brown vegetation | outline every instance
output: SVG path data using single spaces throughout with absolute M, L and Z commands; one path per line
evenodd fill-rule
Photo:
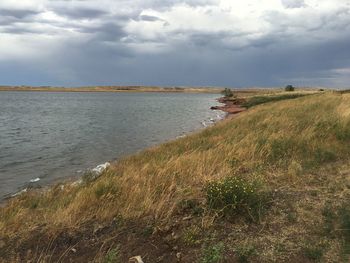
M 13 199 L 4 207 L 0 209 L 0 258 L 5 262 L 22 262 L 28 260 L 35 262 L 125 262 L 132 256 L 141 255 L 145 262 L 315 262 L 347 262 L 350 245 L 350 211 L 348 207 L 350 192 L 350 95 L 333 92 L 323 92 L 307 96 L 268 103 L 250 108 L 233 119 L 228 119 L 198 133 L 158 146 L 119 160 L 97 180 L 80 184 L 65 183 L 40 192 L 30 192 Z M 257 210 L 252 214 L 255 204 L 261 204 Z M 211 198 L 218 198 L 219 203 Z M 254 193 L 247 195 L 248 190 Z

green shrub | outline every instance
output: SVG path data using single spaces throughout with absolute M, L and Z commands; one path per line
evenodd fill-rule
M 344 241 L 344 253 L 348 255 L 350 255 L 350 209 L 347 204 L 344 203 L 340 209 L 339 211 L 340 221 L 340 226 L 341 236 L 343 237 Z
M 342 240 L 343 247 L 343 251 L 344 255 L 350 255 L 350 209 L 347 202 L 340 203 L 340 206 L 336 206 L 334 203 L 326 202 L 322 212 L 324 223 L 324 234 L 328 237 L 334 238 L 334 237 L 338 238 Z
M 323 249 L 321 247 L 317 246 L 307 246 L 303 248 L 303 252 L 305 256 L 309 259 L 313 261 L 319 262 L 321 259 L 323 255 Z
M 238 262 L 242 263 L 246 263 L 249 262 L 250 257 L 254 256 L 256 254 L 256 250 L 253 246 L 247 245 L 249 246 L 242 246 L 237 248 L 236 251 Z
M 288 85 L 285 87 L 285 91 L 294 91 L 295 89 L 295 87 L 291 85 Z
M 231 89 L 227 88 L 226 88 L 221 92 L 223 96 L 228 97 L 233 97 L 234 95 Z
M 182 238 L 185 244 L 190 246 L 192 245 L 196 245 L 200 243 L 200 238 L 201 230 L 199 227 L 195 226 L 191 226 L 184 231 L 183 236 Z
M 117 263 L 121 262 L 120 257 L 120 252 L 119 247 L 112 249 L 108 251 L 104 258 L 102 262 L 105 263 Z
M 199 216 L 203 214 L 204 210 L 200 203 L 196 200 L 191 199 L 189 200 L 183 200 L 179 202 L 178 207 L 183 213 L 190 213 L 195 216 Z
M 222 180 L 210 182 L 206 187 L 206 197 L 209 208 L 217 211 L 221 214 L 227 216 L 232 216 L 240 214 L 249 217 L 255 221 L 260 215 L 262 211 L 267 205 L 268 195 L 262 189 L 262 185 L 257 181 L 248 181 L 244 179 L 236 177 L 228 177 Z
M 215 245 L 211 246 L 210 246 L 204 249 L 202 257 L 200 262 L 203 263 L 218 263 L 223 262 L 224 256 L 223 257 L 224 248 L 224 244 L 221 242 Z

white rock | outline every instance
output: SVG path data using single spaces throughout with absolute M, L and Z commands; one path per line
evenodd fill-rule
M 33 183 L 40 181 L 40 178 L 34 178 L 36 179 L 31 179 L 30 182 Z
M 136 256 L 131 258 L 130 257 L 129 262 L 132 263 L 144 263 L 141 257 L 142 256 Z
M 16 193 L 10 196 L 14 197 L 22 194 L 27 192 L 27 188 L 26 188 L 22 190 L 21 191 Z
M 92 168 L 92 172 L 93 172 L 98 175 L 99 175 L 111 165 L 109 164 L 111 163 L 107 162 L 103 164 L 101 164 L 97 166 L 93 169 Z

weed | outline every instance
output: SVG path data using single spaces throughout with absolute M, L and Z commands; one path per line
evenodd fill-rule
M 335 214 L 333 210 L 332 205 L 330 202 L 326 202 L 326 203 L 323 208 L 322 212 L 324 223 L 324 228 L 325 234 L 329 236 L 332 232 L 334 227 Z
M 179 209 L 183 212 L 190 212 L 192 215 L 199 216 L 203 214 L 204 210 L 200 204 L 197 200 L 189 199 L 191 200 L 182 200 L 179 204 Z
M 340 233 L 344 240 L 344 253 L 348 255 L 350 255 L 350 209 L 347 204 L 343 204 L 341 208 L 339 209 L 340 223 Z
M 292 223 L 296 223 L 298 218 L 297 215 L 297 213 L 293 211 L 288 211 L 287 214 L 287 218 L 288 222 Z
M 323 244 L 308 244 L 304 247 L 303 248 L 303 254 L 309 259 L 313 261 L 317 262 L 321 261 L 322 258 L 324 253 L 324 249 L 325 249 Z
M 147 238 L 151 236 L 153 234 L 154 228 L 153 226 L 146 226 L 143 230 L 142 232 L 143 236 Z
M 105 256 L 102 262 L 105 263 L 119 263 L 121 262 L 120 257 L 120 249 L 121 248 L 117 247 L 116 248 L 109 250 Z
M 231 216 L 241 214 L 255 220 L 259 217 L 264 207 L 266 207 L 267 201 L 267 195 L 262 190 L 262 185 L 257 181 L 250 181 L 237 177 L 228 177 L 222 180 L 210 182 L 205 188 L 206 192 L 207 203 L 209 207 L 227 216 Z
M 200 243 L 200 235 L 201 231 L 199 227 L 195 226 L 193 226 L 187 229 L 186 229 L 183 235 L 183 240 L 186 245 L 196 245 Z
M 249 259 L 256 254 L 256 248 L 255 250 L 254 246 L 248 245 L 244 245 L 246 246 L 241 246 L 237 247 L 235 251 L 236 251 L 238 262 L 242 263 L 246 263 L 249 262 Z
M 223 262 L 224 258 L 224 254 L 223 256 L 224 250 L 224 245 L 222 242 L 218 243 L 218 244 L 206 247 L 203 252 L 202 259 L 201 257 L 200 263 L 218 263 Z
M 336 154 L 330 150 L 329 150 L 318 148 L 315 153 L 315 160 L 317 164 L 325 163 L 335 161 L 337 158 Z

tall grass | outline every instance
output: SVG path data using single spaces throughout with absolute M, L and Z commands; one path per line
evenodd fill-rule
M 19 234 L 24 239 L 37 225 L 52 231 L 56 229 L 78 227 L 85 222 L 93 220 L 101 221 L 110 220 L 117 216 L 132 219 L 148 216 L 157 221 L 168 221 L 177 210 L 180 203 L 186 200 L 205 200 L 204 185 L 208 182 L 237 174 L 243 177 L 266 182 L 272 187 L 277 188 L 290 182 L 290 174 L 299 175 L 310 171 L 314 171 L 327 164 L 349 160 L 350 152 L 350 94 L 328 93 L 310 96 L 263 105 L 251 109 L 232 120 L 226 120 L 201 132 L 144 151 L 138 154 L 126 157 L 113 164 L 111 168 L 96 181 L 83 185 L 77 186 L 70 184 L 54 187 L 46 191 L 28 193 L 9 201 L 8 205 L 0 209 L 0 236 L 12 237 Z

